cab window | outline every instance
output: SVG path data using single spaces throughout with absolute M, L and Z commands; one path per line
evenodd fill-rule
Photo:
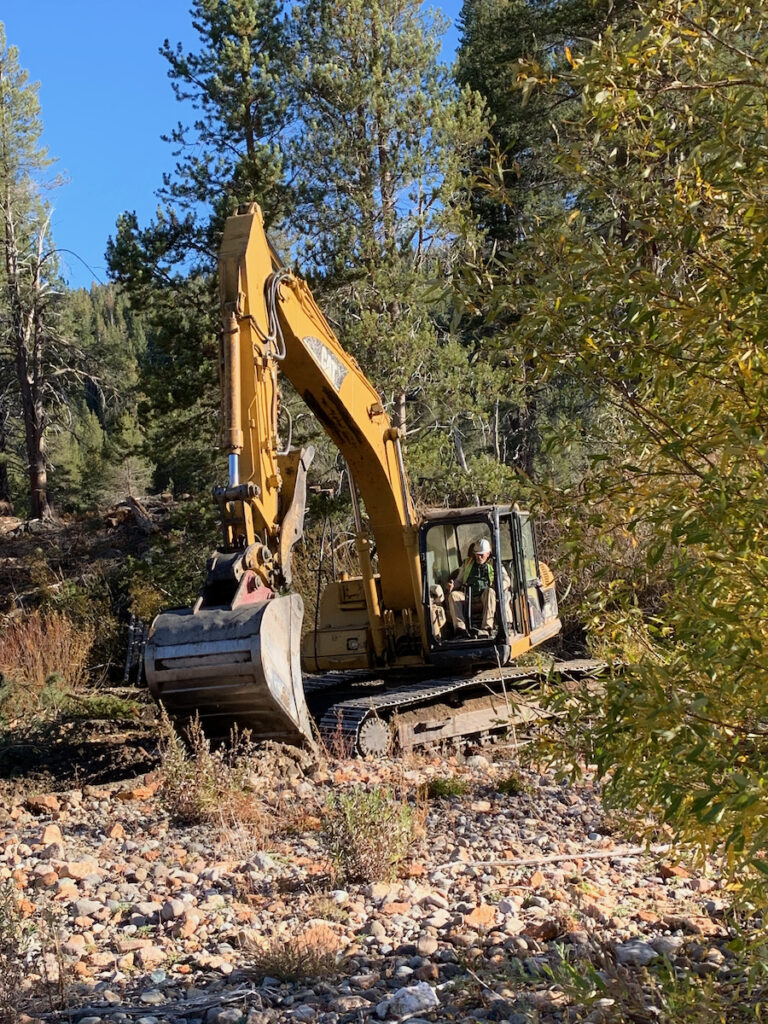
M 443 587 L 464 561 L 471 545 L 483 538 L 491 542 L 491 532 L 486 523 L 473 523 L 445 524 L 434 525 L 426 533 L 426 567 L 428 584 L 440 583 Z
M 429 584 L 437 583 L 444 585 L 454 570 L 459 556 L 457 542 L 454 528 L 446 523 L 430 528 L 427 533 L 426 556 L 427 579 Z

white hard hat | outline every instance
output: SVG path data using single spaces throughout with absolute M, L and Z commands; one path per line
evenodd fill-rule
M 430 595 L 433 600 L 438 604 L 444 602 L 444 592 L 443 587 L 439 584 L 433 584 L 430 589 Z
M 490 543 L 487 539 L 483 538 L 476 542 L 475 549 L 475 554 L 491 554 L 491 547 Z

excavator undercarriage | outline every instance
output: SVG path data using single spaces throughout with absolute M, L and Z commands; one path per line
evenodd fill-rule
M 475 672 L 463 677 L 439 676 L 426 672 L 412 673 L 411 679 L 361 676 L 352 683 L 338 674 L 305 678 L 306 698 L 321 741 L 331 752 L 375 756 L 429 747 L 460 746 L 508 734 L 512 730 L 551 716 L 539 700 L 541 684 L 546 682 L 570 688 L 592 683 L 606 668 L 605 662 L 589 659 L 558 660 L 542 658 L 529 667 L 509 666 Z

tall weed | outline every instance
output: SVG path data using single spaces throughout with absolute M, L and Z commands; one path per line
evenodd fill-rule
M 321 838 L 331 861 L 337 879 L 342 882 L 367 882 L 391 880 L 405 857 L 415 836 L 417 822 L 413 809 L 405 800 L 396 796 L 389 789 L 367 790 L 358 786 L 349 790 L 331 795 L 326 804 Z
M 35 929 L 33 922 L 24 916 L 21 910 L 15 885 L 11 880 L 6 880 L 0 887 L 0 1024 L 15 1024 L 19 1017 L 23 986 L 29 971 L 28 960 L 31 952 Z
M 213 749 L 197 716 L 186 725 L 183 738 L 175 728 L 163 708 L 161 714 L 161 777 L 160 798 L 173 819 L 184 824 L 212 822 L 228 827 L 247 821 L 252 828 L 260 829 L 265 823 L 264 808 L 249 790 L 248 778 L 252 770 L 252 747 L 248 735 L 233 735 L 229 746 Z
M 77 625 L 64 614 L 52 611 L 44 612 L 36 610 L 20 620 L 10 622 L 0 636 L 0 703 L 6 716 L 12 717 L 37 711 L 46 702 L 46 694 L 54 690 L 60 693 L 75 693 L 82 690 L 86 681 L 89 658 L 94 640 L 94 628 L 89 625 Z

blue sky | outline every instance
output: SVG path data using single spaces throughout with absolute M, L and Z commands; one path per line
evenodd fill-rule
M 119 212 L 134 209 L 143 225 L 153 216 L 157 203 L 154 192 L 172 163 L 171 147 L 160 138 L 185 116 L 182 107 L 175 101 L 158 48 L 165 38 L 191 46 L 197 42 L 189 14 L 190 0 L 5 0 L 0 16 L 9 44 L 19 47 L 20 63 L 40 85 L 39 96 L 45 130 L 43 140 L 57 162 L 52 170 L 65 176 L 67 183 L 51 195 L 55 244 L 78 255 L 61 254 L 64 273 L 72 287 L 88 287 L 92 280 L 107 280 L 104 249 Z M 461 7 L 461 0 L 430 4 L 455 22 Z M 446 35 L 443 53 L 451 60 L 457 38 L 455 24 Z

